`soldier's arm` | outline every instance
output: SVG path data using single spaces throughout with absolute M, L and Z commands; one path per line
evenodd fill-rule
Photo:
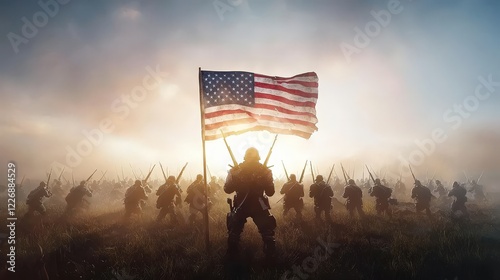
M 285 183 L 282 187 L 280 191 L 280 194 L 285 194 L 287 190 L 286 189 L 287 184 Z
M 310 198 L 313 198 L 315 193 L 315 186 L 314 184 L 310 186 L 309 195 Z
M 343 198 L 347 198 L 348 196 L 348 189 L 346 186 L 344 189 L 344 192 L 342 196 Z
M 267 172 L 264 178 L 265 190 L 265 194 L 268 196 L 273 196 L 275 192 L 275 189 L 273 180 L 272 171 L 268 169 L 267 168 Z
M 236 191 L 235 186 L 234 172 L 233 169 L 229 171 L 224 186 L 224 192 L 228 194 L 230 194 Z

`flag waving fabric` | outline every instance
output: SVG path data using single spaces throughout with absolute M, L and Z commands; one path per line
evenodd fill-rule
M 201 91 L 204 110 L 205 130 L 205 140 L 211 140 L 222 138 L 221 129 L 226 136 L 239 134 L 250 131 L 266 130 L 272 133 L 294 135 L 308 139 L 317 129 L 316 125 L 317 121 L 315 108 L 318 96 L 318 78 L 315 72 L 304 73 L 288 78 L 276 77 L 246 72 L 229 72 L 201 71 Z

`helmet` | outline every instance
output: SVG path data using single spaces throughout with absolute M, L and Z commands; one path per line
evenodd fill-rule
M 472 180 L 471 184 L 472 182 L 472 184 L 476 184 L 476 180 Z
M 460 187 L 459 183 L 455 181 L 453 184 L 453 188 L 455 188 Z
M 351 185 L 355 185 L 355 181 L 353 179 L 349 179 L 348 184 Z
M 139 180 L 135 180 L 135 181 L 134 185 L 138 185 L 141 186 L 142 184 L 143 183 Z
M 45 187 L 46 185 L 47 184 L 43 181 L 40 182 L 40 187 Z
M 317 175 L 316 180 L 314 181 L 318 182 L 323 181 L 323 176 L 321 175 Z
M 196 178 L 196 180 L 202 180 L 203 179 L 203 175 L 199 174 L 198 174 Z
M 81 180 L 80 185 L 85 185 L 86 181 L 82 181 Z
M 176 180 L 175 176 L 172 176 L 172 175 L 168 177 L 167 181 L 175 181 Z
M 436 180 L 436 184 L 441 184 L 440 180 Z
M 247 149 L 245 153 L 244 160 L 254 160 L 259 161 L 260 159 L 259 153 L 257 149 L 253 147 L 251 147 Z
M 380 179 L 378 178 L 376 179 L 375 180 L 375 184 L 380 184 Z
M 419 180 L 415 180 L 415 185 L 417 186 L 421 186 L 421 182 Z
M 290 174 L 289 179 L 293 181 L 297 180 L 296 179 L 296 175 L 294 174 Z

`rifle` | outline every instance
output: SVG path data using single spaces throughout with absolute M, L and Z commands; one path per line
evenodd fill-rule
M 95 171 L 89 176 L 85 182 L 86 183 L 91 179 L 97 170 L 96 168 Z
M 298 183 L 301 184 L 303 180 L 304 175 L 307 165 L 307 159 L 306 161 L 303 169 Z M 283 195 L 276 203 L 276 204 L 280 202 L 285 196 L 288 192 L 292 190 L 292 188 L 297 184 L 295 184 L 284 194 Z
M 60 181 L 62 175 L 63 175 L 65 168 L 64 166 L 63 169 L 60 174 L 58 178 L 58 181 Z
M 333 165 L 330 172 L 326 183 L 328 184 L 331 178 L 332 172 L 333 174 L 335 164 L 333 164 Z
M 355 165 L 353 168 L 353 173 L 352 178 L 356 177 L 355 176 Z
M 233 163 L 233 166 L 230 165 L 230 167 L 236 167 L 234 168 L 238 167 L 238 162 L 237 162 L 233 153 L 228 143 L 227 142 L 226 138 L 224 134 L 221 129 L 221 133 L 223 137 L 224 142 L 227 148 Z
M 176 179 L 176 184 L 179 184 L 180 179 L 185 169 L 188 164 L 188 163 L 187 161 L 185 165 L 184 165 Z
M 372 179 L 373 183 L 375 183 L 375 180 L 367 165 L 365 163 L 365 166 L 367 170 L 369 173 L 370 178 Z
M 342 164 L 341 163 L 341 168 L 343 172 L 343 174 L 345 181 L 346 185 L 348 185 L 348 177 L 347 179 L 348 174 L 346 177 L 346 173 L 344 169 Z
M 52 197 L 52 192 L 51 194 L 49 186 L 51 174 L 52 172 L 52 167 L 50 171 L 50 173 L 49 171 L 47 182 L 46 187 L 45 187 L 50 197 L 51 195 Z
M 148 174 L 144 180 L 145 184 L 150 177 L 152 173 L 152 172 L 154 169 L 156 165 L 156 163 L 151 169 Z
M 288 173 L 284 164 L 283 160 L 281 161 L 282 163 L 282 167 L 283 165 L 284 171 L 288 182 L 290 180 L 289 177 Z
M 25 175 L 24 175 L 21 181 L 20 185 L 21 187 L 25 179 Z
M 105 176 L 107 172 L 107 169 L 103 174 L 101 178 L 98 180 L 97 184 L 101 183 L 100 182 Z
M 269 151 L 263 164 L 265 167 L 269 167 L 267 165 L 269 160 L 274 146 L 277 140 L 278 135 L 277 133 L 274 139 L 273 144 L 271 146 Z
M 167 176 L 166 176 L 163 168 L 161 162 L 159 162 L 162 173 L 164 178 L 165 182 L 167 182 Z
M 74 176 L 72 172 L 72 178 L 73 186 L 75 186 Z
M 409 165 L 409 168 L 411 172 L 413 178 L 416 183 L 417 180 L 412 170 L 411 165 Z
M 476 182 L 476 184 L 479 184 L 479 182 L 481 179 L 484 173 L 484 172 L 483 170 L 480 176 Z
M 207 171 L 210 179 L 211 177 L 212 179 L 212 175 L 209 168 L 208 167 L 207 165 Z
M 315 178 L 313 169 L 312 164 L 311 160 L 310 162 L 309 160 L 310 165 L 310 169 L 312 177 L 313 182 L 315 182 Z
M 125 180 L 125 178 L 123 170 L 123 166 L 121 166 L 122 178 L 124 182 Z

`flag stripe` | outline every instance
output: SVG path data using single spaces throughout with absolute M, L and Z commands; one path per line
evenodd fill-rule
M 268 121 L 277 121 L 283 123 L 287 123 L 293 125 L 297 125 L 308 126 L 314 129 L 318 129 L 315 125 L 307 121 L 301 120 L 299 119 L 278 117 L 271 115 L 259 115 L 251 114 L 247 112 L 243 113 L 229 114 L 225 114 L 215 117 L 210 118 L 210 119 L 205 121 L 206 127 L 208 129 L 214 129 L 219 127 L 213 127 L 222 123 L 233 124 L 240 120 L 246 122 L 253 122 L 257 121 L 257 118 Z
M 228 105 L 223 105 L 215 107 L 212 107 L 205 109 L 205 116 L 206 120 L 210 119 L 210 118 L 219 116 L 223 114 L 227 114 L 244 112 L 248 112 L 256 114 L 261 114 L 265 113 L 269 111 L 277 113 L 281 113 L 285 115 L 290 118 L 294 116 L 301 117 L 305 120 L 309 120 L 314 123 L 318 122 L 314 114 L 307 111 L 299 111 L 289 110 L 282 107 L 278 107 L 272 104 L 265 104 L 261 103 L 252 108 L 252 107 L 243 106 L 234 104 Z M 311 107 L 307 109 L 314 111 Z M 304 109 L 302 108 L 296 108 L 299 109 Z
M 280 128 L 265 126 L 257 124 L 251 124 L 243 126 L 239 125 L 240 126 L 234 126 L 233 129 L 224 131 L 225 136 L 236 135 L 242 134 L 246 132 L 266 130 L 272 133 L 291 135 L 296 135 L 306 139 L 309 139 L 312 132 L 306 132 L 298 130 Z M 206 133 L 205 136 L 205 140 L 209 141 L 210 140 L 215 140 L 223 137 L 220 130 L 213 130 Z
M 277 95 L 273 94 L 255 93 L 255 98 L 257 103 L 257 99 L 264 99 L 277 101 L 286 104 L 293 106 L 304 107 L 309 107 L 314 108 L 315 106 L 315 102 L 309 101 L 298 101 L 290 100 L 282 96 Z

